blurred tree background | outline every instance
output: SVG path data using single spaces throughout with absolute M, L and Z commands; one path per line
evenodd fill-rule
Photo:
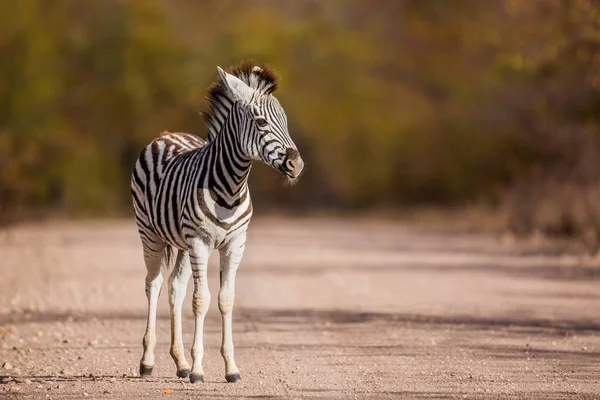
M 513 230 L 526 233 L 538 228 L 553 233 L 596 235 L 600 221 L 600 169 L 598 165 L 600 129 L 600 3 L 590 0 L 451 0 L 258 0 L 254 1 L 134 0 L 7 0 L 0 3 L 0 221 L 49 215 L 130 215 L 129 170 L 142 147 L 163 130 L 192 132 L 204 137 L 207 129 L 197 111 L 204 109 L 205 90 L 216 77 L 216 65 L 226 67 L 248 57 L 269 64 L 282 76 L 277 94 L 288 114 L 291 132 L 308 166 L 298 186 L 283 190 L 279 176 L 265 167 L 255 166 L 250 182 L 257 211 L 273 209 L 307 210 L 322 209 L 354 210 L 403 207 L 424 204 L 442 206 L 481 203 L 494 207 L 507 206 Z

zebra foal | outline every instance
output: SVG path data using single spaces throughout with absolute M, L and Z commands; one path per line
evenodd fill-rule
M 248 185 L 248 178 L 253 160 L 261 160 L 286 176 L 289 181 L 296 181 L 303 169 L 303 162 L 297 149 L 288 132 L 286 115 L 278 100 L 272 95 L 278 84 L 275 74 L 266 67 L 244 62 L 226 72 L 217 66 L 220 81 L 212 85 L 207 96 L 209 107 L 204 117 L 208 127 L 208 139 L 205 141 L 193 135 L 182 133 L 165 133 L 153 141 L 143 149 L 133 169 L 131 187 L 136 221 L 142 244 L 146 269 L 146 294 L 148 302 L 147 326 L 143 341 L 143 354 L 140 364 L 140 376 L 150 375 L 154 365 L 154 351 L 156 343 L 156 318 L 157 302 L 163 279 L 161 268 L 174 264 L 168 280 L 171 330 L 171 354 L 177 366 L 177 377 L 189 377 L 191 383 L 205 380 L 202 364 L 203 354 L 203 324 L 211 298 L 207 283 L 207 263 L 212 250 L 218 250 L 220 254 L 220 285 L 218 303 L 222 318 L 222 336 L 221 353 L 225 362 L 226 381 L 235 382 L 241 379 L 234 357 L 232 330 L 235 276 L 245 248 L 247 228 L 252 215 L 252 206 Z M 191 368 L 185 357 L 182 339 L 181 311 L 189 276 L 193 277 L 194 288 L 192 305 L 195 321 Z

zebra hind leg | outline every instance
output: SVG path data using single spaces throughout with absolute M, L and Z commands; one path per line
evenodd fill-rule
M 191 368 L 185 357 L 182 335 L 182 307 L 184 299 L 186 295 L 187 285 L 192 272 L 188 252 L 178 251 L 176 262 L 168 280 L 169 298 L 171 330 L 171 346 L 170 353 L 174 360 L 177 368 L 177 376 L 181 378 L 185 378 L 189 376 L 191 372 Z
M 144 258 L 147 270 L 145 282 L 145 290 L 148 302 L 147 326 L 143 340 L 143 355 L 140 364 L 139 375 L 143 377 L 151 375 L 154 365 L 154 352 L 156 344 L 156 316 L 158 299 L 163 281 L 163 277 L 161 271 L 161 263 L 165 246 L 163 243 L 159 246 L 155 245 L 151 248 L 150 246 L 144 246 Z

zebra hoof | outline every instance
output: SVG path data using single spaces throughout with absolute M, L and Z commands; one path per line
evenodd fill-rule
M 241 381 L 241 377 L 239 373 L 233 373 L 235 374 L 226 375 L 226 377 L 225 378 L 228 383 L 233 383 Z
M 153 366 L 149 366 L 142 364 L 140 364 L 140 366 L 139 373 L 141 377 L 147 377 L 151 375 L 153 370 Z
M 182 369 L 177 371 L 177 377 L 182 378 L 186 378 L 190 375 L 191 371 L 191 369 Z
M 204 382 L 204 375 L 196 373 L 192 373 L 189 375 L 190 383 L 194 384 L 198 382 Z

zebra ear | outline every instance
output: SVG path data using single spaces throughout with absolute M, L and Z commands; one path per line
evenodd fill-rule
M 249 99 L 251 96 L 252 88 L 235 76 L 226 72 L 222 68 L 218 67 L 217 68 L 220 76 L 224 84 L 230 92 L 236 99 L 240 100 Z

